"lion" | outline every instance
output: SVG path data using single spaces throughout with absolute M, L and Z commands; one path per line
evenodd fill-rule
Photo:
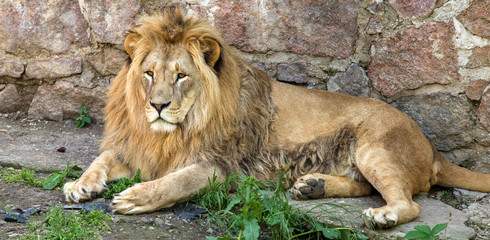
M 365 209 L 364 213 L 377 227 L 386 228 L 411 221 L 418 216 L 422 208 L 411 199 L 414 194 L 428 191 L 432 185 L 461 188 L 490 193 L 490 175 L 474 172 L 452 164 L 435 149 L 412 119 L 388 104 L 376 99 L 354 97 L 337 93 L 310 89 L 270 80 L 265 72 L 247 63 L 226 43 L 219 32 L 206 21 L 176 9 L 159 14 L 142 17 L 136 26 L 129 30 L 123 44 L 129 58 L 110 86 L 105 114 L 105 127 L 99 155 L 78 180 L 65 184 L 64 193 L 68 202 L 78 202 L 90 199 L 105 190 L 107 182 L 134 175 L 139 169 L 145 182 L 137 184 L 114 197 L 110 206 L 114 212 L 124 214 L 137 214 L 155 211 L 186 200 L 203 189 L 213 175 L 223 181 L 231 172 L 246 173 L 260 180 L 277 179 L 282 169 L 289 170 L 292 198 L 309 199 L 332 197 L 355 197 L 369 195 L 374 187 L 386 201 L 385 207 Z

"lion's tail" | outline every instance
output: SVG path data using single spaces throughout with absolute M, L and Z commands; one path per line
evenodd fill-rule
M 490 192 L 490 174 L 485 174 L 471 171 L 462 167 L 460 167 L 452 163 L 435 150 L 434 154 L 436 159 L 434 163 L 439 164 L 440 167 L 437 173 L 437 179 L 436 184 L 441 186 L 448 187 L 453 187 L 476 191 L 485 192 Z

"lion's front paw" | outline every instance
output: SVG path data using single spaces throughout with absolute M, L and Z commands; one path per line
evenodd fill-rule
M 389 228 L 393 227 L 397 224 L 398 220 L 398 216 L 387 209 L 381 208 L 370 208 L 363 211 L 364 216 L 365 214 L 364 221 L 365 225 L 372 228 Z
M 66 183 L 63 188 L 63 191 L 65 195 L 66 201 L 78 203 L 78 202 L 91 199 L 92 198 L 102 191 L 107 188 L 105 183 L 105 179 L 101 178 L 91 178 L 86 176 L 82 176 L 82 177 L 72 182 Z
M 161 199 L 157 196 L 154 196 L 152 189 L 148 185 L 150 183 L 141 183 L 133 186 L 134 187 L 129 188 L 118 194 L 114 195 L 111 205 L 113 212 L 124 214 L 138 214 L 157 210 L 161 207 L 153 201 L 156 199 Z
M 296 199 L 300 199 L 304 200 L 309 199 L 315 199 L 324 197 L 325 193 L 325 189 L 324 188 L 325 184 L 324 180 L 317 178 L 310 174 L 308 174 L 298 179 L 293 186 L 291 190 L 292 194 L 292 196 Z

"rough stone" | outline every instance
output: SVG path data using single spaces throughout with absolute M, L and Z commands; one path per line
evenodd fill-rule
M 471 102 L 463 96 L 455 96 L 448 93 L 434 93 L 418 96 L 409 96 L 400 98 L 392 105 L 411 117 L 421 128 L 423 132 L 437 149 L 443 151 L 449 151 L 456 148 L 466 147 L 475 139 L 474 127 L 476 123 Z
M 370 97 L 371 91 L 369 85 L 369 79 L 364 69 L 360 67 L 355 64 L 351 64 L 345 72 L 340 72 L 335 75 L 327 83 L 327 87 L 328 91 L 332 91 L 355 96 L 364 97 Z
M 478 109 L 476 114 L 478 117 L 483 126 L 489 131 L 490 131 L 490 88 L 487 88 L 485 92 L 482 95 L 480 105 Z
M 486 46 L 486 47 L 479 48 L 475 48 L 473 51 L 472 55 L 469 57 L 468 62 L 465 66 L 467 68 L 475 68 L 486 67 L 490 66 L 490 46 Z
M 5 76 L 16 78 L 20 78 L 24 71 L 24 66 L 20 61 L 16 60 L 0 60 L 0 77 Z
M 26 77 L 29 78 L 41 79 L 46 78 L 58 78 L 67 77 L 72 75 L 77 74 L 82 72 L 82 59 L 78 57 L 74 58 L 61 58 L 43 61 L 39 61 L 33 60 L 28 61 L 26 69 Z
M 65 81 L 58 81 L 53 85 L 49 85 L 47 84 L 40 86 L 33 100 L 28 113 L 29 118 L 60 121 L 64 119 L 74 119 L 79 116 L 78 110 L 79 111 L 81 104 L 84 104 L 87 108 L 91 117 L 100 122 L 103 120 L 103 108 L 105 105 L 105 94 L 107 89 L 100 87 L 89 89 L 81 87 L 74 87 L 73 84 Z
M 457 55 L 453 43 L 452 37 L 455 31 L 451 20 L 450 22 L 430 23 L 424 24 L 419 28 L 409 28 L 399 33 L 392 38 L 383 38 L 373 43 L 371 50 L 371 62 L 368 68 L 368 74 L 373 83 L 374 88 L 381 92 L 385 97 L 391 97 L 398 93 L 408 89 L 415 89 L 423 85 L 436 83 L 443 84 L 454 82 L 459 80 Z
M 388 0 L 389 4 L 404 18 L 410 19 L 414 19 L 426 17 L 430 15 L 434 9 L 436 5 L 437 0 L 412 0 L 408 1 L 404 0 Z
M 116 75 L 125 63 L 128 56 L 124 51 L 112 48 L 105 48 L 102 52 L 89 56 L 87 60 L 100 74 L 105 75 Z
M 336 1 L 260 1 L 250 0 L 240 1 L 224 0 L 214 4 L 192 7 L 198 12 L 214 21 L 215 25 L 220 30 L 229 43 L 246 52 L 265 52 L 269 50 L 295 53 L 299 54 L 345 58 L 353 54 L 358 35 L 357 16 L 360 3 L 356 0 Z
M 30 53 L 36 53 L 44 49 L 56 53 L 60 53 L 65 52 L 70 49 L 72 44 L 82 47 L 90 44 L 86 30 L 88 26 L 80 11 L 79 5 L 77 0 L 67 0 L 27 1 L 7 0 L 0 3 L 0 48 L 8 52 L 16 52 L 23 49 Z
M 478 80 L 471 82 L 467 88 L 466 88 L 465 92 L 468 98 L 472 100 L 480 100 L 485 89 L 488 85 L 489 82 L 485 80 Z
M 422 210 L 416 219 L 408 223 L 402 224 L 393 228 L 383 230 L 383 235 L 380 239 L 391 239 L 403 237 L 408 232 L 413 230 L 415 225 L 428 225 L 432 227 L 437 224 L 447 222 L 450 214 L 452 215 L 452 219 L 446 230 L 446 237 L 454 239 L 472 239 L 475 235 L 475 231 L 464 224 L 468 218 L 468 214 L 445 204 L 438 200 L 428 198 L 426 194 L 418 194 L 412 198 L 417 203 L 422 206 Z M 330 198 L 318 200 L 298 201 L 290 200 L 291 205 L 298 208 L 303 211 L 307 211 L 314 216 L 318 217 L 319 221 L 330 223 L 334 225 L 340 225 L 358 229 L 363 225 L 363 218 L 360 212 L 365 209 L 372 207 L 381 207 L 387 203 L 378 195 L 373 195 L 368 197 L 350 198 Z M 335 206 L 348 206 L 346 209 Z M 325 214 L 326 210 L 330 214 Z M 373 239 L 378 239 L 374 236 Z
M 479 1 L 475 1 L 464 11 L 457 16 L 457 19 L 462 22 L 465 27 L 472 33 L 481 37 L 490 38 L 490 0 L 481 0 Z
M 278 64 L 277 75 L 277 79 L 280 81 L 288 82 L 301 83 L 306 83 L 307 81 L 307 73 L 306 68 L 307 66 L 305 62 L 301 61 L 297 61 L 290 64 Z
M 13 112 L 18 111 L 18 110 L 23 108 L 22 103 L 22 99 L 18 92 L 17 87 L 13 84 L 7 84 L 4 89 L 0 91 L 0 112 Z
M 371 14 L 380 15 L 384 13 L 385 9 L 384 4 L 381 2 L 373 1 L 367 8 L 367 9 Z
M 365 32 L 368 34 L 375 34 L 380 33 L 382 32 L 384 28 L 383 23 L 379 18 L 375 17 L 372 18 L 371 17 L 365 29 Z
M 135 24 L 135 18 L 141 6 L 141 0 L 133 0 L 125 1 L 119 0 L 115 1 L 111 0 L 81 0 L 80 4 L 82 7 L 82 11 L 90 26 L 94 34 L 95 39 L 99 42 L 117 44 L 122 44 L 124 40 L 124 32 L 130 28 Z

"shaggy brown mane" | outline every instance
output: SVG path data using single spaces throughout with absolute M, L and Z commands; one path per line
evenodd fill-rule
M 105 111 L 105 136 L 100 150 L 118 149 L 118 159 L 133 169 L 141 169 L 143 178 L 150 179 L 164 176 L 170 172 L 196 162 L 208 162 L 219 165 L 226 173 L 242 164 L 230 160 L 253 159 L 252 155 L 260 152 L 262 147 L 267 145 L 269 131 L 274 112 L 270 98 L 270 83 L 265 73 L 251 67 L 239 58 L 215 29 L 206 22 L 192 17 L 185 16 L 183 10 L 167 11 L 162 15 L 143 17 L 129 33 L 137 34 L 141 37 L 134 47 L 132 59 L 121 71 L 114 81 L 113 85 L 108 94 L 108 101 Z M 184 123 L 180 125 L 176 131 L 169 133 L 156 133 L 151 131 L 142 108 L 145 100 L 142 89 L 140 64 L 152 49 L 168 47 L 170 45 L 176 45 L 186 49 L 192 57 L 196 67 L 200 70 L 204 88 L 201 96 L 193 107 Z M 220 49 L 220 56 L 213 69 L 206 64 L 206 51 L 202 51 L 203 43 L 207 38 L 218 42 Z

